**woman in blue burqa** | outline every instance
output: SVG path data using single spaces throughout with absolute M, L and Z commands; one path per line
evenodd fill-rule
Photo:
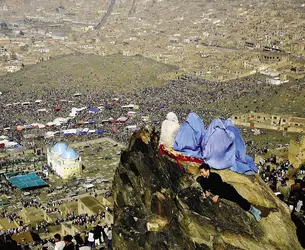
M 181 124 L 180 128 L 175 139 L 174 148 L 174 150 L 180 152 L 185 155 L 191 157 L 202 158 L 203 156 L 204 136 L 205 133 L 204 124 L 200 118 L 196 113 L 190 113 L 187 118 L 185 122 Z
M 203 156 L 204 160 L 214 169 L 229 169 L 235 172 L 250 175 L 258 172 L 257 168 L 252 158 L 246 155 L 246 147 L 239 130 L 233 124 L 231 120 L 221 121 L 220 118 L 212 121 L 208 129 L 205 134 L 205 142 Z

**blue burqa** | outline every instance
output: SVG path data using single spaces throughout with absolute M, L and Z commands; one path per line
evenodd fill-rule
M 215 119 L 217 120 L 213 120 L 205 134 L 205 150 L 203 154 L 205 160 L 212 168 L 219 169 L 230 169 L 230 170 L 238 173 L 250 175 L 254 174 L 258 172 L 258 170 L 253 160 L 250 156 L 246 155 L 246 147 L 239 130 L 234 125 L 231 120 L 222 121 L 219 119 Z
M 174 150 L 180 152 L 185 155 L 193 157 L 202 158 L 203 156 L 202 151 L 203 153 L 204 147 L 203 149 L 204 143 L 204 136 L 205 132 L 204 128 L 204 124 L 200 118 L 196 113 L 190 113 L 184 123 L 182 123 L 176 136 L 174 146 Z
M 250 175 L 254 174 L 258 172 L 258 169 L 253 160 L 250 156 L 246 155 L 246 146 L 242 138 L 240 131 L 234 125 L 231 120 L 225 120 L 224 123 L 227 130 L 232 132 L 233 134 L 234 132 L 235 139 L 234 144 L 235 142 L 235 155 L 236 161 L 235 165 L 230 168 L 232 171 L 245 174 Z
M 234 145 L 235 137 L 233 132 L 227 130 L 224 124 L 220 119 L 217 119 L 212 121 L 210 125 L 205 134 L 205 149 L 203 155 L 205 162 L 209 164 L 211 168 L 218 169 L 229 169 L 233 166 L 235 166 L 235 149 Z

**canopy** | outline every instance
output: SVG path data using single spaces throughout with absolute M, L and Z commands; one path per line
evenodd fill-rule
M 104 130 L 99 129 L 95 131 L 97 132 L 95 133 L 99 134 L 103 134 L 104 132 Z
M 90 108 L 89 111 L 89 113 L 98 113 L 100 110 L 96 108 Z
M 127 114 L 127 116 L 132 117 L 134 117 L 136 113 L 137 112 L 131 111 L 130 110 Z
M 114 122 L 119 123 L 125 123 L 128 119 L 128 117 L 120 117 Z
M 45 125 L 44 124 L 34 123 L 30 125 L 34 126 L 33 127 L 33 128 L 37 128 L 42 129 L 40 128 L 45 128 Z
M 134 108 L 134 104 L 128 104 L 130 105 L 125 105 L 121 107 L 123 108 L 129 108 L 133 109 Z
M 23 189 L 39 187 L 47 186 L 47 183 L 45 182 L 38 176 L 37 176 L 35 172 L 24 175 L 20 175 L 9 178 L 9 181 L 13 184 L 11 185 L 15 186 L 19 189 Z
M 137 125 L 129 125 L 125 127 L 128 131 L 129 130 L 133 131 L 137 129 Z

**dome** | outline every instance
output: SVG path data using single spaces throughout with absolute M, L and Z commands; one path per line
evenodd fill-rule
M 62 142 L 59 142 L 54 145 L 52 151 L 53 149 L 53 152 L 57 154 L 61 154 L 68 148 L 67 144 L 66 144 Z
M 80 156 L 71 148 L 67 148 L 60 156 L 61 159 L 66 160 L 74 160 L 78 158 Z

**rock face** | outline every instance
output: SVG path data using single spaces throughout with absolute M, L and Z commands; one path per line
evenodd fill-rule
M 250 213 L 244 211 L 236 204 L 226 200 L 221 200 L 221 206 L 211 203 L 201 195 L 201 190 L 195 180 L 198 166 L 185 164 L 182 170 L 175 161 L 158 153 L 158 138 L 156 133 L 142 130 L 132 136 L 128 150 L 122 153 L 120 164 L 116 171 L 113 186 L 115 205 L 114 209 L 115 221 L 113 232 L 113 243 L 114 249 L 123 250 L 156 249 L 160 250 L 167 249 L 179 250 L 190 249 L 244 249 L 248 250 L 277 249 L 302 249 L 296 235 L 296 229 L 290 218 L 290 214 L 286 205 L 279 200 L 258 176 L 245 176 L 227 170 L 217 171 L 225 181 L 233 185 L 239 193 L 262 211 L 262 220 L 257 223 Z

